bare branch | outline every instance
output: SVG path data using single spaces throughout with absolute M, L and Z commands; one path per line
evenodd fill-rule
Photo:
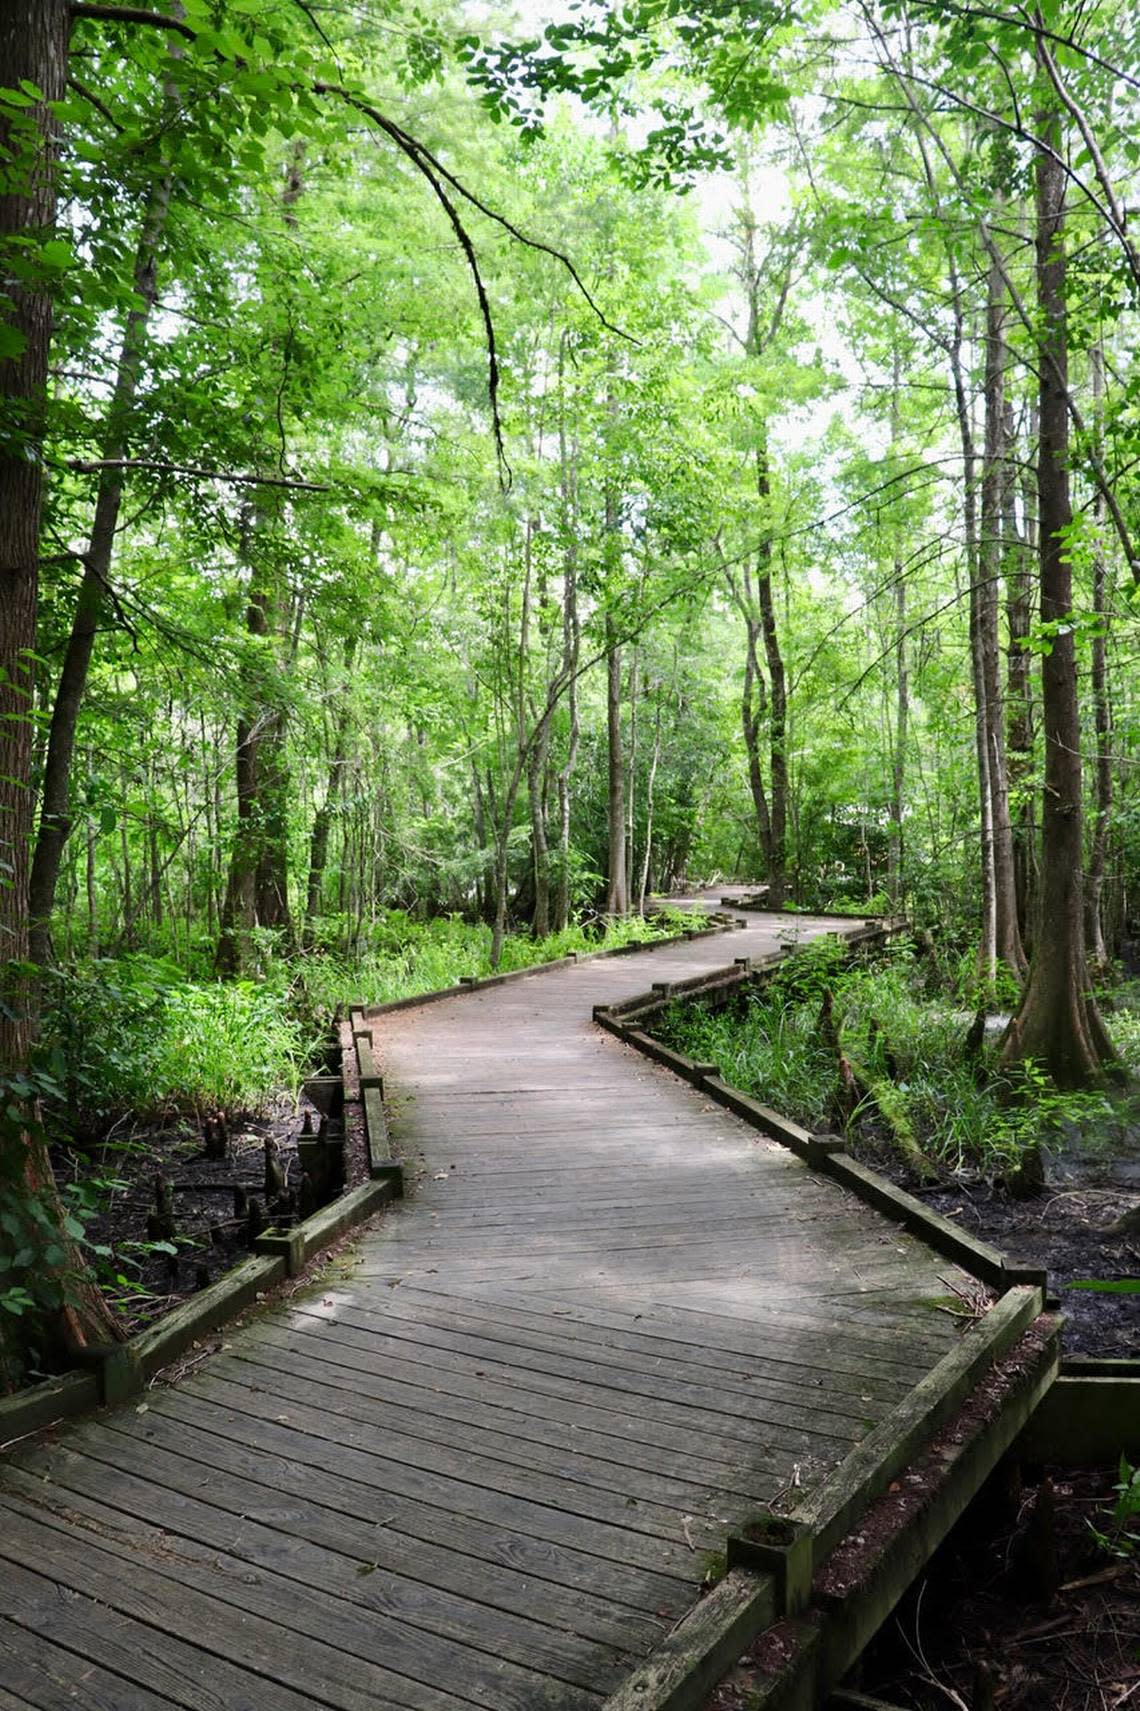
M 556 259 L 566 270 L 596 317 L 607 330 L 636 346 L 639 342 L 607 318 L 588 289 L 572 259 L 563 251 L 529 235 L 492 207 L 485 203 L 442 163 L 434 153 L 374 107 L 345 88 L 324 84 L 314 84 L 315 93 L 336 95 L 367 116 L 390 136 L 419 165 L 424 162 L 459 195 L 526 247 Z

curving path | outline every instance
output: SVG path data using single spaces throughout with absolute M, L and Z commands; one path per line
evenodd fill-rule
M 962 1274 L 785 1151 L 591 1024 L 591 1006 L 774 948 L 792 927 L 806 938 L 836 923 L 752 915 L 746 931 L 583 964 L 374 1019 L 396 1150 L 410 1166 L 409 1198 L 364 1234 L 351 1272 L 326 1289 L 280 1302 L 177 1385 L 81 1424 L 5 1466 L 0 1485 L 0 1707 L 289 1711 L 316 1706 L 345 1711 L 586 1711 L 597 1706 L 691 1606 L 727 1527 L 792 1485 L 806 1488 L 835 1466 L 954 1343 L 952 1323 L 928 1304 Z

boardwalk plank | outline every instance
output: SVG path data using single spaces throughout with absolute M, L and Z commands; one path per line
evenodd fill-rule
M 287 1621 L 292 1630 L 348 1656 L 421 1681 L 443 1665 L 465 1698 L 498 1711 L 520 1711 L 543 1702 L 545 1687 L 536 1670 L 565 1686 L 586 1686 L 587 1695 L 562 1695 L 552 1703 L 587 1705 L 599 1685 L 615 1685 L 622 1673 L 622 1658 L 611 1655 L 607 1683 L 601 1650 L 594 1648 L 595 1668 L 581 1681 L 588 1648 L 554 1647 L 535 1625 L 513 1623 L 489 1606 L 470 1609 L 462 1625 L 456 1602 L 368 1565 L 369 1572 L 335 1553 L 314 1548 L 248 1521 L 237 1530 L 203 1505 L 182 1502 L 166 1509 L 175 1526 L 167 1526 L 152 1498 L 152 1515 L 124 1514 L 100 1495 L 81 1489 L 81 1470 L 73 1468 L 69 1485 L 52 1500 L 61 1506 L 41 1509 L 37 1518 L 71 1535 L 76 1526 L 93 1528 L 116 1555 L 128 1541 L 180 1586 L 194 1585 L 247 1612 Z M 38 1483 L 14 1470 L 7 1476 L 8 1492 L 17 1491 L 31 1507 L 39 1501 Z M 409 1691 L 399 1680 L 391 1687 L 394 1697 Z M 407 1703 L 425 1703 L 419 1693 Z
M 117 1673 L 113 1673 L 36 1633 L 0 1616 L 0 1711 L 41 1707 L 53 1708 L 63 1700 L 78 1711 L 169 1711 L 172 1702 Z
M 696 1601 L 706 1548 L 794 1476 L 808 1487 L 835 1467 L 954 1343 L 954 1329 L 928 1305 L 962 1274 L 693 1088 L 590 1024 L 590 1007 L 771 950 L 792 924 L 757 914 L 746 932 L 563 969 L 370 1020 L 386 1088 L 393 1148 L 407 1163 L 408 1195 L 361 1243 L 358 1263 L 332 1288 L 276 1304 L 174 1387 L 152 1388 L 145 1403 L 73 1425 L 47 1448 L 21 1448 L 0 1498 L 0 1658 L 13 1657 L 0 1708 L 108 1711 L 365 1711 L 592 1711 Z M 805 938 L 833 924 L 798 920 Z

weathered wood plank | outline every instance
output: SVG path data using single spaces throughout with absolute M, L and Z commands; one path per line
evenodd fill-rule
M 540 1598 L 536 1598 L 536 1574 L 498 1565 L 402 1532 L 397 1517 L 373 1519 L 326 1508 L 304 1497 L 279 1493 L 270 1473 L 268 1486 L 212 1467 L 206 1479 L 202 1464 L 149 1444 L 145 1452 L 111 1432 L 85 1435 L 82 1454 L 57 1446 L 32 1465 L 38 1477 L 49 1476 L 58 1489 L 85 1493 L 129 1514 L 156 1521 L 170 1531 L 183 1530 L 204 1543 L 232 1543 L 251 1529 L 276 1535 L 282 1572 L 305 1574 L 325 1552 L 351 1564 L 353 1573 L 380 1574 L 382 1587 L 389 1576 L 421 1583 L 429 1596 L 415 1614 L 421 1626 L 443 1621 L 457 1638 L 472 1624 L 481 1634 L 491 1611 L 522 1618 L 523 1626 L 512 1630 L 526 1649 L 526 1659 L 538 1660 L 549 1650 L 572 1661 L 578 1654 L 578 1640 L 596 1641 L 616 1655 L 654 1639 L 663 1627 L 662 1618 L 639 1619 L 632 1606 L 615 1613 L 613 1601 L 544 1579 Z M 441 1602 L 433 1593 L 451 1595 Z
M 414 1496 L 353 1477 L 334 1454 L 325 1458 L 333 1468 L 296 1458 L 304 1443 L 293 1443 L 293 1456 L 278 1443 L 269 1450 L 245 1442 L 241 1422 L 231 1422 L 233 1436 L 211 1433 L 209 1416 L 188 1434 L 182 1421 L 150 1415 L 145 1439 L 108 1426 L 120 1449 L 96 1440 L 90 1452 L 119 1466 L 125 1465 L 175 1489 L 185 1488 L 170 1470 L 170 1459 L 181 1459 L 194 1490 L 223 1489 L 227 1478 L 241 1479 L 263 1489 L 254 1512 L 269 1517 L 283 1516 L 287 1525 L 296 1505 L 278 1489 L 304 1491 L 306 1500 L 330 1512 L 339 1528 L 348 1519 L 394 1534 L 427 1573 L 439 1565 L 434 1557 L 420 1550 L 425 1545 L 454 1556 L 456 1570 L 471 1596 L 491 1596 L 495 1569 L 523 1577 L 535 1586 L 543 1608 L 556 1607 L 560 1588 L 571 1595 L 575 1612 L 585 1606 L 593 1617 L 595 1598 L 616 1612 L 629 1611 L 634 1629 L 642 1617 L 677 1608 L 677 1600 L 689 1597 L 688 1580 L 609 1561 L 575 1547 L 534 1536 L 484 1516 L 473 1517 L 418 1501 Z
M 0 1514 L 0 1615 L 20 1638 L 24 1668 L 35 1648 L 60 1644 L 48 1621 L 62 1598 L 86 1700 L 56 1689 L 8 1690 L 43 1711 L 74 1703 L 147 1711 L 166 1704 L 208 1711 L 324 1706 L 330 1711 L 597 1711 L 602 1702 L 680 1706 L 766 1609 L 763 1590 L 734 1578 L 694 1609 L 706 1550 L 800 1469 L 806 1491 L 843 1463 L 954 1344 L 953 1328 L 929 1304 L 959 1273 L 695 1089 L 591 1025 L 592 1005 L 636 997 L 657 980 L 684 985 L 740 953 L 763 960 L 790 927 L 805 939 L 837 923 L 757 919 L 730 941 L 695 942 L 589 963 L 367 1018 L 363 1068 L 384 1090 L 409 1193 L 362 1242 L 358 1265 L 329 1291 L 272 1308 L 175 1388 L 151 1388 L 144 1405 L 71 1429 L 58 1444 L 18 1454 Z
M 7 1487 L 3 1492 L 0 1555 L 87 1596 L 98 1596 L 120 1612 L 163 1628 L 176 1624 L 193 1635 L 200 1653 L 199 1672 L 207 1671 L 212 1658 L 247 1667 L 266 1679 L 344 1711 L 459 1711 L 472 1701 L 453 1696 L 436 1673 L 440 1686 L 427 1686 L 403 1670 L 416 1668 L 421 1645 L 415 1633 L 371 1613 L 367 1622 L 345 1622 L 336 1600 L 311 1587 L 287 1604 L 276 1582 L 234 1559 L 198 1550 L 182 1539 L 174 1549 L 151 1537 L 149 1550 L 141 1537 L 125 1544 L 106 1532 L 74 1527 L 45 1507 L 35 1509 Z M 473 1655 L 435 1641 L 436 1659 L 453 1673 L 460 1656 L 465 1668 L 473 1668 Z M 515 1711 L 527 1711 L 527 1699 L 513 1695 L 514 1682 L 502 1671 L 503 1711 L 509 1699 Z M 495 1707 L 495 1700 L 479 1696 L 477 1702 Z M 391 1669 L 378 1661 L 380 1654 L 394 1662 Z M 566 1697 L 566 1705 L 589 1702 Z
M 537 1674 L 595 1693 L 608 1664 L 602 1648 L 559 1646 L 536 1625 L 515 1622 L 484 1606 L 479 1617 L 470 1604 L 461 1618 L 458 1603 L 368 1563 L 364 1567 L 330 1551 L 318 1550 L 247 1520 L 238 1529 L 242 1550 L 235 1551 L 235 1527 L 204 1505 L 183 1501 L 166 1509 L 167 1526 L 161 1513 L 130 1513 L 130 1543 L 180 1586 L 195 1586 L 248 1614 L 286 1621 L 295 1633 L 396 1673 L 432 1684 L 444 1669 L 466 1698 L 499 1711 L 541 1703 L 544 1685 Z M 116 1555 L 123 1549 L 123 1514 L 96 1492 L 81 1489 L 77 1474 L 46 1510 L 40 1504 L 36 1518 L 72 1537 L 78 1527 L 94 1529 Z M 6 1476 L 7 1502 L 16 1491 L 36 1513 L 43 1484 L 13 1470 Z M 623 1672 L 621 1656 L 610 1653 L 607 1671 L 615 1683 Z M 593 1669 L 585 1669 L 586 1654 L 593 1650 Z M 402 1681 L 393 1688 L 394 1696 L 407 1691 Z
M 36 1707 L 51 1711 L 65 1704 L 80 1711 L 168 1711 L 171 1701 L 52 1642 L 41 1635 L 0 1616 L 0 1711 Z
M 74 1562 L 85 1561 L 99 1592 L 87 1595 L 75 1589 L 67 1577 L 54 1574 L 54 1562 L 67 1553 L 47 1553 L 52 1566 L 41 1572 L 19 1554 L 11 1556 L 4 1549 L 7 1515 L 0 1536 L 4 1613 L 18 1626 L 54 1642 L 65 1624 L 69 1649 L 79 1657 L 119 1675 L 186 1711 L 265 1711 L 267 1682 L 259 1673 L 235 1665 L 183 1639 L 184 1621 L 180 1615 L 166 1630 L 149 1612 L 139 1618 L 115 1607 L 103 1593 L 115 1584 L 115 1575 L 108 1570 L 106 1588 L 98 1576 L 99 1552 L 71 1550 Z M 276 1679 L 272 1687 L 274 1711 L 313 1711 L 314 1701 Z M 68 1702 L 63 1694 L 47 1702 L 51 1711 L 61 1711 Z

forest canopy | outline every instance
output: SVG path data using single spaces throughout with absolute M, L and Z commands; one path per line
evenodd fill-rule
M 0 931 L 4 1173 L 59 1231 L 40 1110 L 55 1077 L 41 1049 L 59 981 L 120 979 L 140 958 L 205 986 L 330 957 L 347 989 L 394 914 L 480 923 L 494 968 L 511 933 L 547 935 L 641 911 L 648 896 L 712 874 L 766 882 L 772 907 L 901 912 L 967 970 L 971 998 L 1014 1013 L 1002 1052 L 1074 1087 L 1119 1067 L 1092 990 L 1131 950 L 1139 850 L 1140 374 L 1136 362 L 1139 20 L 1125 5 L 633 0 L 495 8 L 382 0 L 169 0 L 149 6 L 9 0 L 0 19 Z

